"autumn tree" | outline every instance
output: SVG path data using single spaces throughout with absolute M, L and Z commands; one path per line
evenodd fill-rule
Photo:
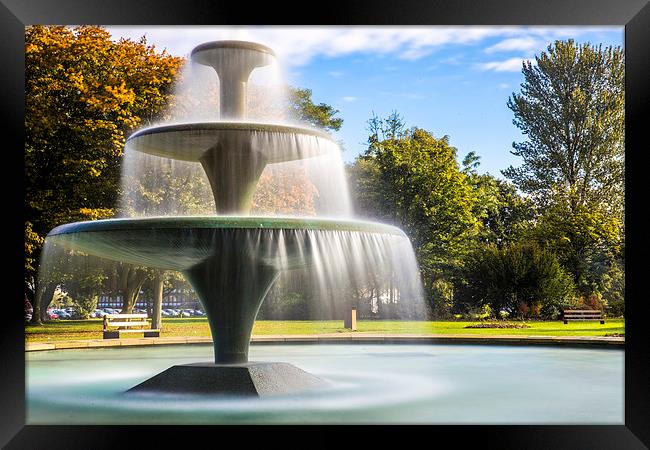
M 25 55 L 26 104 L 25 123 L 25 173 L 26 195 L 25 223 L 26 237 L 26 268 L 28 277 L 35 277 L 35 268 L 33 262 L 38 256 L 43 237 L 55 226 L 74 221 L 113 217 L 117 201 L 121 159 L 125 138 L 132 130 L 155 119 L 165 107 L 174 76 L 182 60 L 157 51 L 143 39 L 137 42 L 129 40 L 112 41 L 109 32 L 100 27 L 28 26 L 26 30 Z
M 26 198 L 25 219 L 26 241 L 25 252 L 26 276 L 33 287 L 36 273 L 34 261 L 38 259 L 43 239 L 52 228 L 63 223 L 104 218 L 114 216 L 118 197 L 121 160 L 125 138 L 131 131 L 156 119 L 166 106 L 173 80 L 182 60 L 164 52 L 159 53 L 143 39 L 137 42 L 129 40 L 112 41 L 109 32 L 100 27 L 28 26 L 25 35 L 25 70 L 26 92 L 25 137 L 25 178 Z

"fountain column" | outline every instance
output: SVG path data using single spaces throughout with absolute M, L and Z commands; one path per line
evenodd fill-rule
M 215 359 L 215 364 L 234 364 L 247 362 L 249 344 L 255 317 L 264 298 L 279 274 L 277 269 L 263 264 L 253 256 L 247 255 L 243 247 L 224 242 L 219 245 L 221 249 L 208 259 L 186 271 L 185 275 L 202 301 L 213 335 Z M 258 181 L 267 163 L 267 159 L 252 150 L 249 132 L 220 141 L 199 159 L 208 177 L 215 201 L 218 214 L 249 214 L 253 195 Z M 246 119 L 247 84 L 251 73 L 255 68 L 269 65 L 275 57 L 272 50 L 260 44 L 237 41 L 218 41 L 205 43 L 194 48 L 191 54 L 192 61 L 211 67 L 216 71 L 220 81 L 220 116 L 222 120 L 242 120 Z
M 266 66 L 272 63 L 275 57 L 274 52 L 266 46 L 254 43 L 237 41 L 218 41 L 203 44 L 196 47 L 190 55 L 193 62 L 212 67 L 216 72 L 220 81 L 220 116 L 222 120 L 231 120 L 240 121 L 247 118 L 247 84 L 251 73 L 255 68 Z M 268 162 L 264 157 L 253 152 L 250 146 L 250 135 L 238 142 L 223 142 L 207 151 L 200 159 L 210 182 L 215 200 L 216 209 L 219 214 L 250 214 L 252 196 L 260 176 Z
M 215 364 L 235 364 L 248 362 L 248 351 L 252 330 L 257 313 L 267 293 L 279 275 L 278 269 L 255 261 L 248 255 L 240 255 L 235 245 L 231 245 L 231 250 L 214 256 L 184 272 L 185 276 L 192 285 L 204 306 L 213 336 Z

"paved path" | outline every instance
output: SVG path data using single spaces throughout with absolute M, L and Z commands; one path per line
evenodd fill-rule
M 287 335 L 254 335 L 250 341 L 255 344 L 297 343 L 301 344 L 312 343 L 324 344 L 329 343 L 339 343 L 343 344 L 358 343 L 372 343 L 447 344 L 479 344 L 502 345 L 563 345 L 577 347 L 592 347 L 623 348 L 625 341 L 625 337 L 559 336 L 481 335 L 457 334 L 384 334 L 362 333 L 339 333 L 335 334 Z M 26 343 L 26 351 L 39 351 L 48 350 L 129 346 L 196 344 L 211 344 L 211 337 L 159 337 L 157 338 L 144 338 L 104 339 L 60 341 L 54 341 L 50 343 Z

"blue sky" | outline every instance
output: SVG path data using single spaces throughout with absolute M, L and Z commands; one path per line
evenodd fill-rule
M 222 39 L 236 39 L 257 41 L 274 49 L 283 68 L 285 80 L 293 86 L 312 89 L 314 102 L 326 102 L 339 110 L 344 122 L 342 129 L 333 136 L 344 145 L 343 160 L 350 162 L 366 149 L 367 123 L 373 112 L 382 118 L 394 110 L 402 115 L 406 124 L 426 129 L 438 137 L 448 135 L 452 146 L 457 147 L 459 160 L 471 150 L 482 156 L 480 170 L 501 177 L 500 171 L 511 165 L 519 165 L 522 161 L 510 153 L 512 141 L 520 141 L 525 138 L 512 123 L 513 115 L 506 105 L 509 95 L 520 90 L 522 60 L 532 59 L 556 39 L 573 39 L 580 43 L 623 46 L 625 30 L 621 27 L 415 27 L 310 27 L 108 27 L 114 38 L 125 37 L 135 39 L 146 34 L 148 42 L 175 55 L 187 56 L 193 47 L 203 42 Z

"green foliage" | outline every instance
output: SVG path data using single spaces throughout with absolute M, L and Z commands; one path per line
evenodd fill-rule
M 513 94 L 507 104 L 515 116 L 514 123 L 528 137 L 527 141 L 513 144 L 513 154 L 523 158 L 523 165 L 518 168 L 510 167 L 502 173 L 513 181 L 519 189 L 532 195 L 541 202 L 547 202 L 549 194 L 558 189 L 573 193 L 573 200 L 577 205 L 606 204 L 621 216 L 624 172 L 624 54 L 621 48 L 595 48 L 588 44 L 576 45 L 572 40 L 556 42 L 536 58 L 536 65 L 526 61 L 523 68 L 524 81 L 521 94 Z
M 473 209 L 474 216 L 480 220 L 480 231 L 478 237 L 479 242 L 485 244 L 494 244 L 499 247 L 516 242 L 521 239 L 524 232 L 531 227 L 536 216 L 536 209 L 534 203 L 529 199 L 521 196 L 512 184 L 496 178 L 489 174 L 478 174 L 476 169 L 480 166 L 480 157 L 471 151 L 463 161 L 463 173 L 467 176 L 467 180 L 473 191 L 476 199 Z
M 404 229 L 416 248 L 421 265 L 430 266 L 445 263 L 462 251 L 463 244 L 477 233 L 479 224 L 472 211 L 475 197 L 456 161 L 456 150 L 450 146 L 448 136 L 438 139 L 426 131 L 415 127 L 407 130 L 399 123 L 399 118 L 395 114 L 385 120 L 371 119 L 371 133 L 368 150 L 356 160 L 350 171 L 357 209 L 362 215 L 397 225 Z
M 537 226 L 528 233 L 532 239 L 554 252 L 562 264 L 572 275 L 580 293 L 585 296 L 595 293 L 602 293 L 606 287 L 607 281 L 605 277 L 608 272 L 623 256 L 623 225 L 617 215 L 612 214 L 597 205 L 586 206 L 572 206 L 569 198 L 558 195 L 553 197 L 553 204 L 545 209 L 539 218 Z
M 258 314 L 258 318 L 264 320 L 275 320 L 279 319 L 288 320 L 303 320 L 310 317 L 310 311 L 308 299 L 302 292 L 281 292 L 281 295 L 274 295 L 267 297 Z
M 327 104 L 323 103 L 315 104 L 312 99 L 312 91 L 309 89 L 304 89 L 288 87 L 289 95 L 289 108 L 292 114 L 299 120 L 307 123 L 316 128 L 333 131 L 338 131 L 341 127 L 343 122 L 343 118 L 333 117 L 340 112 Z
M 215 214 L 214 200 L 208 180 L 201 166 L 194 163 L 168 159 L 136 152 L 129 152 L 124 156 L 123 187 L 120 206 L 120 213 L 127 217 L 178 215 L 194 215 Z
M 621 317 L 625 315 L 625 273 L 624 266 L 622 261 L 617 261 L 604 276 L 605 286 L 602 297 L 606 305 L 606 312 L 611 317 Z
M 573 284 L 571 278 L 561 266 L 552 252 L 533 245 L 524 245 L 518 244 L 499 249 L 495 246 L 489 246 L 480 249 L 467 257 L 462 279 L 459 285 L 459 303 L 466 308 L 488 305 L 495 311 L 506 310 L 510 315 L 554 317 L 562 307 L 568 305 L 573 297 Z
M 430 299 L 430 311 L 433 316 L 437 318 L 451 319 L 454 302 L 454 288 L 453 283 L 443 278 L 436 278 L 431 284 L 428 290 Z

